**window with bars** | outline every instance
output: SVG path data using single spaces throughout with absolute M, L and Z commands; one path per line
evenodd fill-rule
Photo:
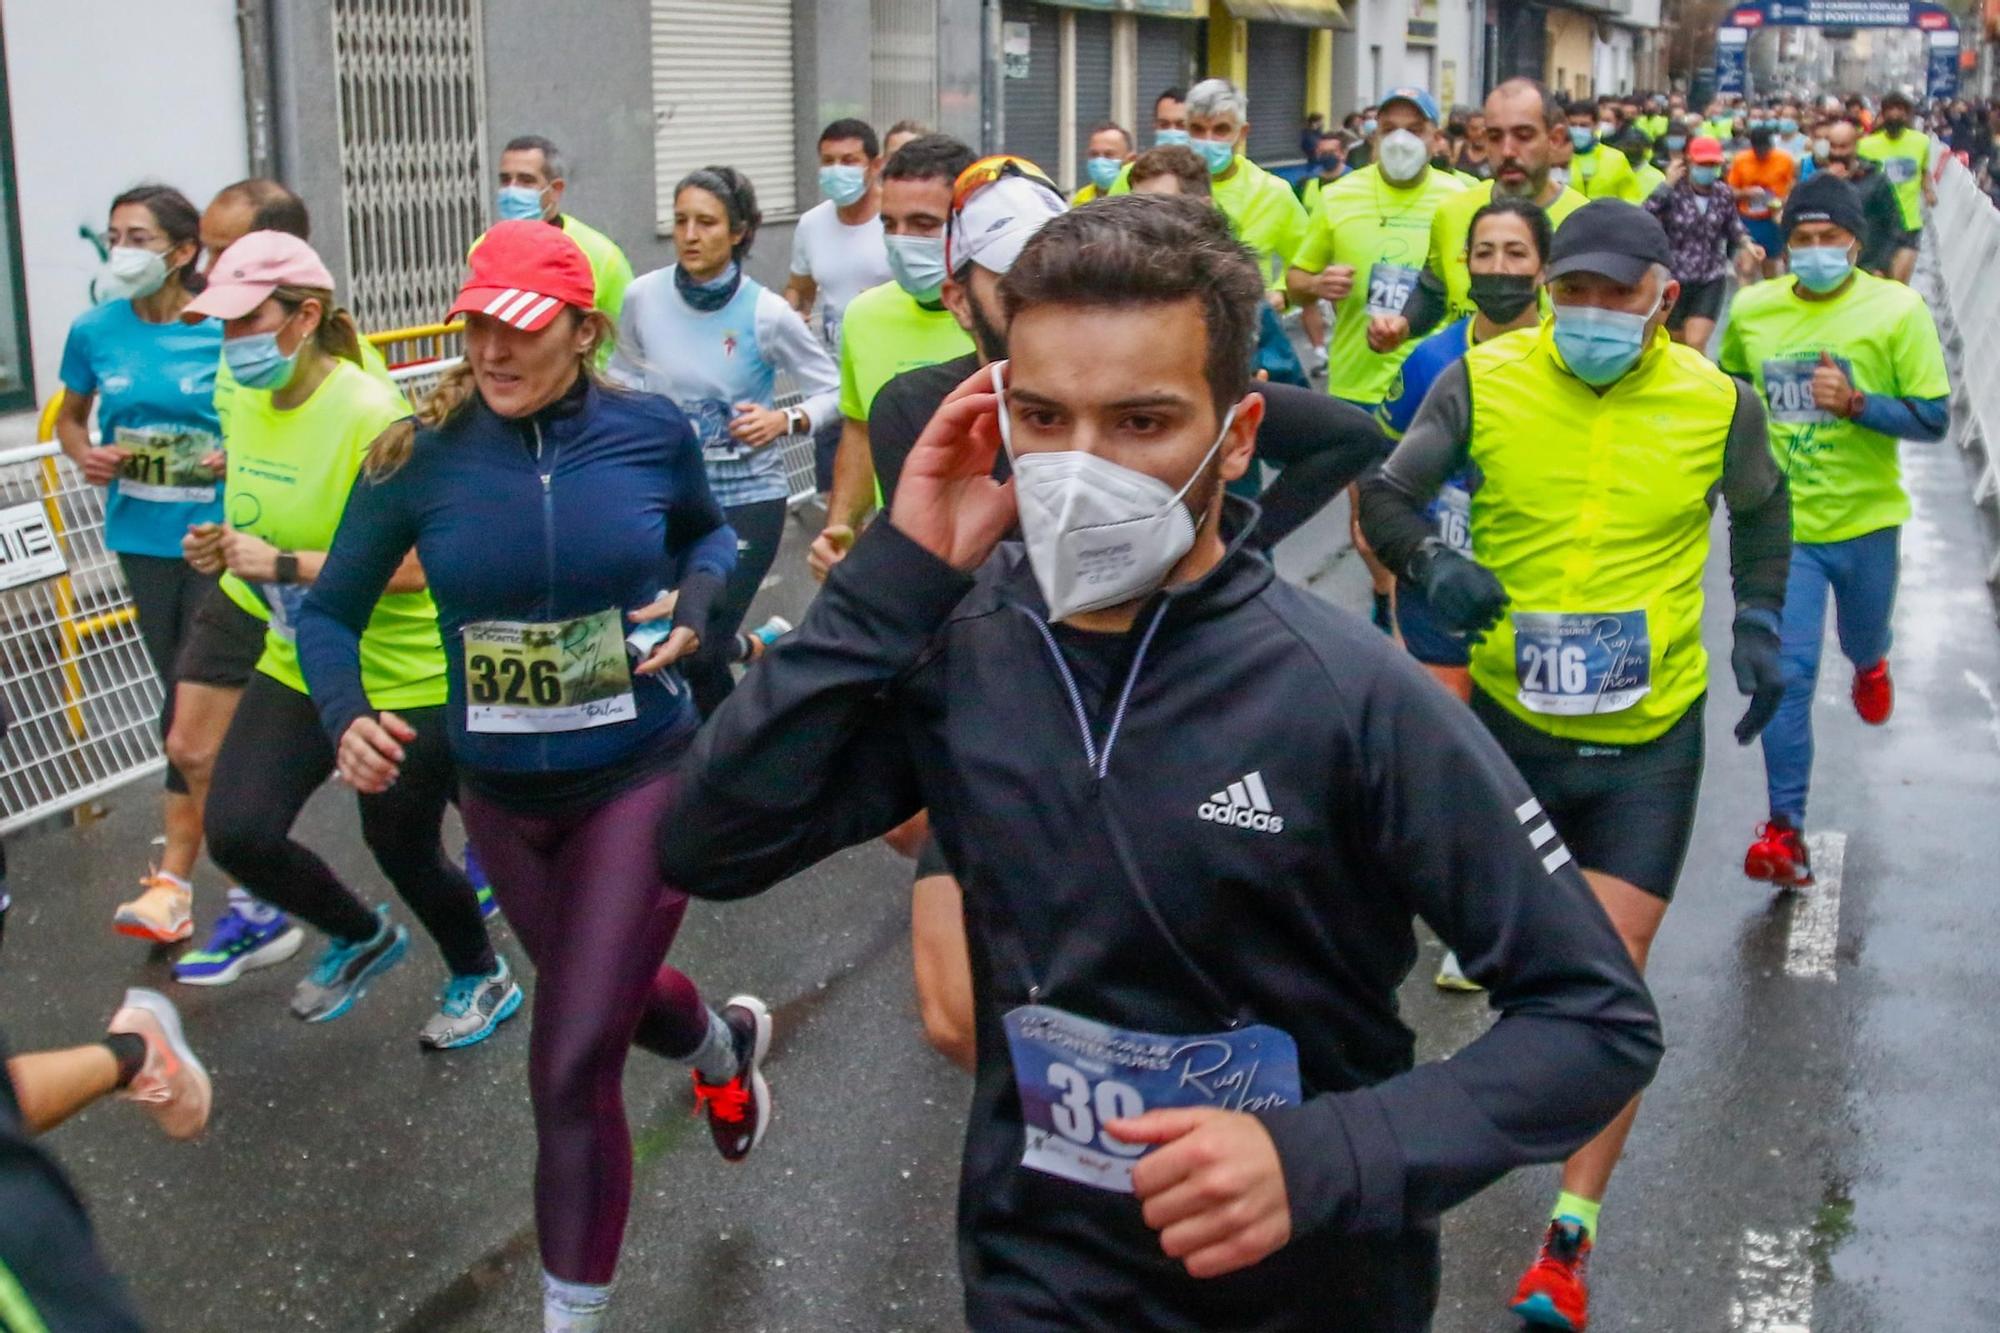
M 881 136 L 898 121 L 912 120 L 933 128 L 938 122 L 936 0 L 871 0 L 871 122 Z
M 790 219 L 797 214 L 792 0 L 652 0 L 651 16 L 657 230 L 662 236 L 672 233 L 674 188 L 689 171 L 711 164 L 732 166 L 749 178 L 766 221 Z
M 346 303 L 366 330 L 433 323 L 456 295 L 468 246 L 486 225 L 485 118 L 480 0 L 331 0 L 335 74 L 338 97 L 343 210 L 350 274 Z

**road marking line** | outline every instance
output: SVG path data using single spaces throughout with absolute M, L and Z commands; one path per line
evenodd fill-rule
M 1788 975 L 1799 978 L 1834 981 L 1838 936 L 1846 833 L 1835 831 L 1807 835 L 1807 845 L 1816 882 L 1800 891 L 1791 920 L 1785 969 Z
M 1794 1228 L 1781 1233 L 1749 1229 L 1744 1232 L 1737 1272 L 1737 1295 L 1731 1299 L 1730 1324 L 1731 1333 L 1810 1333 L 1813 1307 L 1813 1262 L 1810 1250 L 1811 1232 L 1806 1228 Z
M 1970 686 L 1983 700 L 1989 711 L 1988 729 L 1993 733 L 1996 743 L 2000 745 L 2000 701 L 1996 701 L 1995 692 L 1988 682 L 1970 669 L 1966 669 L 1963 674 L 1965 679 Z

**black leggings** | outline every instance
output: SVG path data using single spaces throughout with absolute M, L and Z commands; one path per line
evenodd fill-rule
M 688 661 L 683 673 L 691 685 L 697 707 L 704 718 L 712 714 L 734 688 L 735 679 L 731 669 L 736 635 L 779 550 L 788 506 L 785 500 L 771 500 L 729 507 L 724 512 L 739 541 L 737 565 L 711 607 L 699 651 Z
M 336 756 L 309 697 L 260 672 L 247 686 L 217 758 L 204 820 L 212 859 L 260 900 L 296 915 L 334 939 L 349 943 L 371 937 L 380 925 L 374 914 L 317 856 L 288 836 L 307 800 L 334 771 Z M 393 710 L 416 731 L 396 781 L 385 793 L 358 796 L 363 836 L 379 867 L 437 943 L 453 975 L 489 973 L 496 964 L 472 886 L 446 856 L 439 836 L 443 812 L 456 780 L 447 742 L 443 706 Z
M 188 637 L 197 611 L 218 584 L 218 576 L 197 573 L 184 559 L 118 553 L 118 559 L 133 600 L 141 636 L 164 689 L 160 718 L 160 732 L 163 742 L 171 728 L 177 684 L 176 664 L 182 642 Z M 187 780 L 169 760 L 164 784 L 169 792 L 188 794 Z

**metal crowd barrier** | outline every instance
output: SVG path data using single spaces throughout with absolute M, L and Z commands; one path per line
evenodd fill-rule
M 162 687 L 138 632 L 137 620 L 116 557 L 103 547 L 103 488 L 88 484 L 50 438 L 60 394 L 43 411 L 39 444 L 0 452 L 0 690 L 13 723 L 0 750 L 0 835 L 96 799 L 127 783 L 161 772 L 166 764 L 157 733 Z
M 1977 452 L 1979 472 L 1973 500 L 2000 521 L 2000 374 L 1993 373 L 2000 364 L 2000 208 L 1980 189 L 1971 172 L 1940 140 L 1931 140 L 1937 202 L 1924 233 L 1926 266 L 1934 286 L 1929 301 L 1940 327 L 1952 380 L 1952 420 L 1960 448 Z M 2000 582 L 2000 550 L 1986 568 L 1988 582 Z

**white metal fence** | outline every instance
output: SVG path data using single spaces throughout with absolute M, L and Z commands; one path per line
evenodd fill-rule
M 1959 447 L 1978 454 L 1979 475 L 1974 490 L 1974 502 L 2000 518 L 2000 210 L 1979 187 L 1970 170 L 1950 155 L 1942 143 L 1933 139 L 1932 153 L 1940 162 L 1936 175 L 1937 202 L 1925 231 L 1925 277 L 1935 285 L 1929 299 L 1940 325 L 1952 378 L 1952 418 Z M 1987 567 L 1988 582 L 2000 582 L 2000 551 Z
M 0 833 L 7 833 L 95 798 L 165 768 L 158 733 L 162 688 L 139 635 L 136 617 L 115 556 L 102 545 L 103 489 L 86 483 L 53 442 L 0 453 L 0 686 L 14 723 L 0 749 Z

